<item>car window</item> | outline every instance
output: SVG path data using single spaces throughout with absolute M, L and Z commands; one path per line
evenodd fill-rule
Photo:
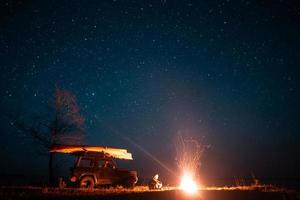
M 82 159 L 79 164 L 80 167 L 91 167 L 91 160 L 88 160 Z
M 105 168 L 115 168 L 115 166 L 113 162 L 111 161 L 104 161 L 102 167 Z

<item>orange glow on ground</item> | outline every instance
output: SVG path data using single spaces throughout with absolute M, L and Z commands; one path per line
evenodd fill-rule
M 198 184 L 194 181 L 193 177 L 189 174 L 184 174 L 181 179 L 180 188 L 182 190 L 186 192 L 186 193 L 193 194 L 197 192 L 198 188 Z

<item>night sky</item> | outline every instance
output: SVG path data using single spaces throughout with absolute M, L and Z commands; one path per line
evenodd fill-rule
M 56 85 L 71 91 L 76 95 L 83 115 L 86 119 L 86 144 L 111 146 L 128 148 L 133 154 L 135 160 L 129 165 L 133 169 L 137 169 L 141 177 L 146 177 L 158 172 L 164 180 L 170 180 L 171 174 L 123 137 L 128 137 L 171 168 L 176 169 L 173 140 L 179 132 L 194 138 L 203 139 L 210 147 L 203 156 L 201 170 L 202 181 L 209 183 L 221 179 L 233 179 L 233 177 L 249 177 L 252 171 L 257 177 L 280 179 L 300 179 L 299 91 L 300 53 L 300 7 L 295 2 L 274 0 L 266 1 L 224 1 L 142 0 L 130 1 L 112 0 L 90 1 L 24 1 L 1 1 L 0 16 L 0 81 L 1 137 L 0 144 L 1 174 L 6 176 L 20 174 L 24 176 L 41 177 L 47 174 L 47 158 L 37 154 L 39 147 L 32 142 L 16 134 L 16 129 L 7 116 L 8 112 L 28 117 L 34 114 L 47 112 L 48 101 L 52 96 Z

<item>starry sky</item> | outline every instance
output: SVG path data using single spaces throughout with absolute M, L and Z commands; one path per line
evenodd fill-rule
M 134 154 L 134 161 L 130 164 L 132 168 L 137 169 L 140 175 L 146 177 L 158 172 L 165 181 L 172 176 L 162 167 L 147 156 L 134 145 L 123 138 L 129 138 L 142 147 L 171 168 L 175 169 L 173 137 L 179 132 L 186 134 L 194 138 L 204 138 L 205 143 L 210 144 L 202 159 L 201 173 L 203 180 L 209 183 L 222 179 L 232 179 L 237 176 L 246 177 L 252 172 L 258 177 L 269 179 L 299 179 L 300 158 L 296 155 L 300 153 L 299 119 L 300 25 L 300 6 L 293 1 L 268 0 L 264 1 L 239 0 L 184 1 L 178 0 L 145 0 L 123 1 L 119 0 L 83 1 L 37 1 L 7 0 L 0 3 L 0 80 L 1 138 L 0 142 L 2 173 L 6 175 L 23 174 L 39 176 L 45 173 L 47 162 L 46 158 L 36 155 L 37 146 L 14 133 L 15 129 L 7 117 L 7 113 L 16 113 L 23 116 L 47 112 L 47 104 L 53 93 L 56 85 L 71 91 L 76 95 L 85 120 L 86 144 L 126 147 Z

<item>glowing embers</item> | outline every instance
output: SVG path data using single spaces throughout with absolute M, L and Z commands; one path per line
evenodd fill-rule
M 180 189 L 190 194 L 192 194 L 196 193 L 198 189 L 198 185 L 197 184 L 193 178 L 189 173 L 185 173 L 181 178 Z

